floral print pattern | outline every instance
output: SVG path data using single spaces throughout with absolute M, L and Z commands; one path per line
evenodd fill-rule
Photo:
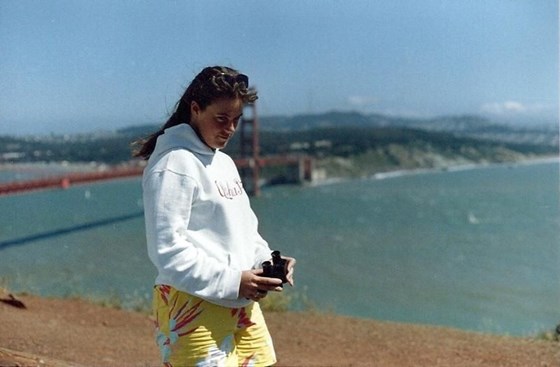
M 247 315 L 246 309 L 244 308 L 235 308 L 231 310 L 231 315 L 232 317 L 236 317 L 236 315 L 238 319 L 237 323 L 237 327 L 238 329 L 247 328 L 251 326 L 256 325 L 250 319 Z
M 160 351 L 161 360 L 164 367 L 185 366 L 185 365 L 201 367 L 237 366 L 250 367 L 273 364 L 276 360 L 273 346 L 258 304 L 252 304 L 246 307 L 230 309 L 210 303 L 199 298 L 180 291 L 168 285 L 157 285 L 154 289 L 154 310 L 156 334 L 155 339 Z
M 160 318 L 158 314 L 159 310 L 156 310 L 156 315 L 155 319 L 156 327 L 156 342 L 159 347 L 163 362 L 165 367 L 173 367 L 169 362 L 171 354 L 171 346 L 182 336 L 188 335 L 196 330 L 196 326 L 189 328 L 190 324 L 200 315 L 202 311 L 201 307 L 202 300 L 192 305 L 188 302 L 182 305 L 178 304 L 178 297 L 174 297 L 173 303 L 169 308 L 167 334 L 162 329 L 160 324 Z M 170 299 L 169 298 L 171 287 L 163 285 L 156 287 L 161 299 L 165 304 L 169 306 Z

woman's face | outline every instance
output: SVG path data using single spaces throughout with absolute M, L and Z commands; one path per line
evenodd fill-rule
M 221 149 L 225 147 L 230 139 L 233 135 L 240 119 L 242 115 L 243 105 L 242 100 L 238 98 L 228 99 L 218 99 L 202 110 L 196 102 L 191 102 L 191 122 L 190 124 L 197 133 L 204 143 L 213 149 Z

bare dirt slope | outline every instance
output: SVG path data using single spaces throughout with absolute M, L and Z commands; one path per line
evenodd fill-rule
M 545 367 L 560 366 L 560 342 L 485 335 L 444 328 L 363 320 L 326 314 L 310 313 L 269 313 L 265 314 L 274 339 L 280 366 L 451 366 L 455 367 L 470 366 Z M 27 308 L 22 310 L 0 301 L 0 366 L 77 366 L 134 366 L 143 367 L 159 365 L 158 351 L 152 339 L 152 323 L 148 315 L 104 307 L 76 299 L 48 299 L 27 295 L 17 297 Z

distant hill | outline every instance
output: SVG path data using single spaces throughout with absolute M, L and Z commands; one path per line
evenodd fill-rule
M 500 162 L 510 162 L 545 156 L 558 155 L 558 129 L 552 126 L 513 126 L 498 124 L 478 116 L 453 116 L 424 119 L 394 117 L 377 114 L 368 115 L 350 112 L 331 112 L 320 114 L 260 117 L 259 121 L 261 128 L 260 138 L 262 155 L 287 154 L 303 154 L 315 157 L 319 168 L 325 170 L 327 176 L 347 175 L 358 176 L 394 169 L 447 167 L 456 164 Z M 131 160 L 131 143 L 152 133 L 159 128 L 160 124 L 147 124 L 125 128 L 111 133 L 17 138 L 5 136 L 0 138 L 0 163 L 67 161 L 72 162 L 96 162 L 110 164 L 126 163 Z M 225 151 L 234 157 L 239 155 L 239 136 L 235 135 Z
M 413 118 L 397 117 L 378 114 L 362 114 L 355 112 L 330 112 L 321 114 L 303 114 L 290 117 L 282 116 L 260 117 L 260 125 L 263 130 L 278 131 L 301 131 L 319 128 L 335 127 L 372 128 L 390 127 L 395 128 L 408 128 L 433 132 L 443 132 L 450 133 L 455 136 L 470 137 L 481 139 L 522 143 L 535 143 L 551 145 L 558 145 L 558 126 L 551 124 L 542 124 L 512 125 L 500 124 L 476 115 L 444 116 L 424 119 L 420 118 Z
M 434 168 L 441 169 L 457 165 L 515 162 L 542 157 L 558 155 L 558 145 L 527 142 L 515 142 L 481 139 L 468 136 L 460 136 L 447 132 L 430 131 L 401 127 L 324 127 L 298 131 L 262 131 L 260 137 L 262 155 L 292 155 L 303 154 L 316 157 L 316 167 L 324 171 L 324 177 L 361 177 L 387 171 L 405 169 Z M 238 153 L 240 144 L 237 137 L 227 146 L 227 150 L 233 157 Z

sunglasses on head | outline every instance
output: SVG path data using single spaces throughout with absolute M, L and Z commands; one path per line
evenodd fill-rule
M 238 74 L 234 76 L 229 74 L 221 73 L 219 74 L 214 76 L 213 78 L 220 78 L 222 79 L 229 84 L 233 86 L 236 83 L 244 83 L 246 88 L 248 88 L 249 84 L 249 79 L 247 75 L 243 74 Z

